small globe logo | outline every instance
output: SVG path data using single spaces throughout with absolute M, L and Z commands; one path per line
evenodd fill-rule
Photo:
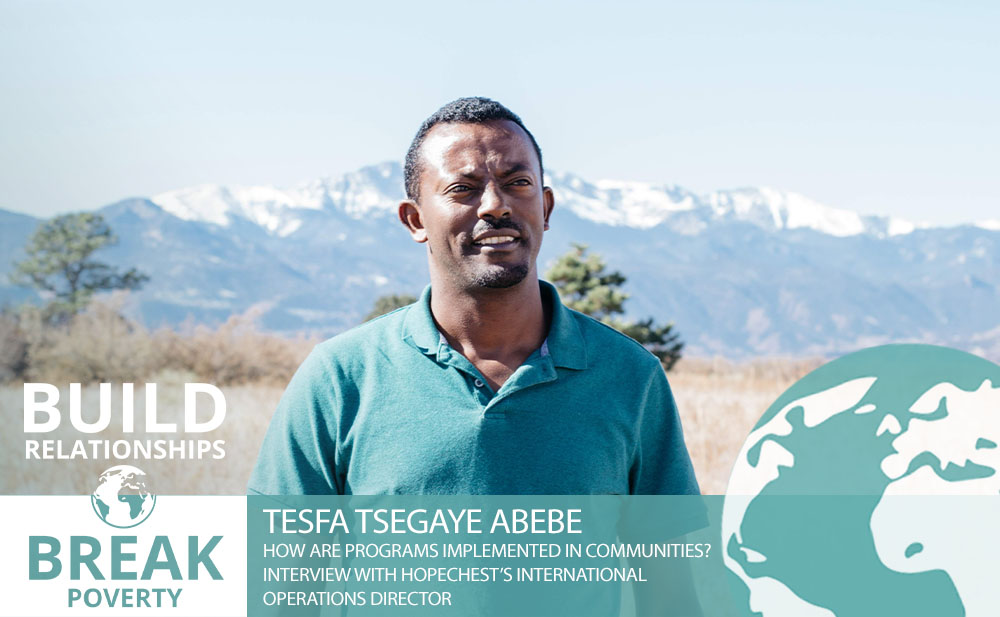
M 138 525 L 148 518 L 155 505 L 156 497 L 149 490 L 146 483 L 147 476 L 141 469 L 128 465 L 119 465 L 109 468 L 99 475 L 98 486 L 91 496 L 93 509 L 103 522 L 117 528 L 130 528 Z

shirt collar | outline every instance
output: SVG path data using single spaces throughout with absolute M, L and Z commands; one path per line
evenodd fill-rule
M 575 316 L 571 310 L 562 304 L 556 288 L 548 282 L 539 281 L 540 291 L 544 300 L 551 302 L 552 318 L 548 335 L 542 346 L 542 355 L 550 355 L 555 366 L 578 370 L 586 369 L 587 365 L 587 353 L 586 344 Z M 431 287 L 427 285 L 417 302 L 409 307 L 403 323 L 402 334 L 403 339 L 427 355 L 437 355 L 442 345 L 443 337 L 437 329 L 430 309 Z

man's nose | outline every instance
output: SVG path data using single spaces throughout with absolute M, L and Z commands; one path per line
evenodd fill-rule
M 502 192 L 495 182 L 489 182 L 485 187 L 482 195 L 478 211 L 479 218 L 491 217 L 496 218 L 510 217 L 510 210 Z

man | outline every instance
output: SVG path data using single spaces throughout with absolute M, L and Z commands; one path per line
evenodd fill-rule
M 658 360 L 632 339 L 562 305 L 554 287 L 538 280 L 536 258 L 555 203 L 552 190 L 543 185 L 542 151 L 519 117 L 497 102 L 482 98 L 463 98 L 444 106 L 422 124 L 407 153 L 405 168 L 406 199 L 398 206 L 399 217 L 415 242 L 426 244 L 431 283 L 418 302 L 319 344 L 294 376 L 274 415 L 249 485 L 252 493 L 277 494 L 699 494 L 670 389 Z
M 536 258 L 555 203 L 552 190 L 543 185 L 542 151 L 519 117 L 493 100 L 467 97 L 445 105 L 422 124 L 407 153 L 405 171 L 406 199 L 398 206 L 399 217 L 415 242 L 426 244 L 431 283 L 417 302 L 319 344 L 293 377 L 273 418 L 249 484 L 250 492 L 264 494 L 699 494 L 670 389 L 658 360 L 638 343 L 597 321 L 563 306 L 554 287 L 538 280 Z M 682 559 L 637 562 L 656 583 L 636 587 L 637 614 L 700 615 L 689 569 Z M 616 613 L 615 596 L 603 592 L 548 598 L 564 614 L 599 606 Z M 702 511 L 688 515 L 672 513 L 657 523 L 667 539 L 704 526 Z

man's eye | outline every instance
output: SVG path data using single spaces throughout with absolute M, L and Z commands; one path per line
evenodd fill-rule
M 523 179 L 518 179 L 513 181 L 509 184 L 519 186 L 528 186 L 532 183 L 527 179 L 521 178 Z
M 456 192 L 466 192 L 472 190 L 470 186 L 466 185 L 457 185 L 450 188 L 449 192 L 455 193 Z

